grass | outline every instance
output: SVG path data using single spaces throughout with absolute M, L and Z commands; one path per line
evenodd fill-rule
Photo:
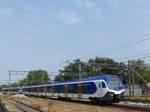
M 129 99 L 132 100 L 145 100 L 148 101 L 146 100 L 150 101 L 150 95 L 143 95 L 141 96 L 130 96 Z
M 6 109 L 10 112 L 22 112 L 20 109 L 16 108 L 16 107 L 13 102 L 9 101 L 11 100 L 3 99 L 2 97 L 2 103 L 5 104 Z
M 13 98 L 16 100 L 31 106 L 40 110 L 44 111 L 45 112 L 49 112 L 50 111 L 53 104 L 51 101 L 44 101 L 40 99 L 32 98 L 27 98 L 29 97 L 25 98 L 21 98 L 17 97 L 18 98 Z

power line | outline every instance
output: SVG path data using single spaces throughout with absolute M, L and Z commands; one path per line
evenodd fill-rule
M 109 53 L 113 51 L 118 50 L 129 47 L 130 46 L 132 46 L 136 44 L 144 41 L 150 39 L 150 37 L 146 37 L 150 35 L 150 33 L 147 34 L 145 34 L 136 38 L 135 38 L 124 43 L 120 44 L 115 47 L 107 48 L 109 49 L 104 49 L 104 52 Z
M 150 51 L 149 53 L 150 49 L 146 49 L 141 51 L 137 50 L 139 51 L 135 52 L 130 53 L 132 52 L 128 53 L 125 52 L 126 54 L 122 55 L 115 55 L 109 58 L 116 59 L 121 59 L 125 57 L 132 57 L 130 56 L 134 57 L 133 56 L 145 54 L 150 53 Z M 127 54 L 128 54 L 129 55 L 125 55 Z
M 133 58 L 138 58 L 138 57 L 150 55 L 150 51 L 149 53 L 141 54 L 128 56 L 126 57 L 114 58 L 115 60 L 126 59 L 130 60 L 131 56 Z
M 21 71 L 13 70 L 9 70 L 8 73 L 9 77 L 8 75 L 9 79 L 8 80 L 9 85 L 10 85 L 12 81 L 11 77 L 12 79 L 12 75 L 18 75 L 23 76 L 21 75 L 26 75 L 31 71 Z M 52 78 L 53 75 L 53 77 L 57 75 L 53 73 L 57 73 L 55 72 L 47 72 L 48 76 Z M 20 79 L 16 80 L 14 81 L 16 82 L 20 80 Z
M 150 55 L 142 57 L 139 58 L 131 59 L 130 60 L 136 60 L 134 61 L 138 60 L 141 60 L 149 58 L 148 59 L 150 58 Z M 129 60 L 125 60 L 127 61 L 122 61 L 122 63 L 128 62 Z

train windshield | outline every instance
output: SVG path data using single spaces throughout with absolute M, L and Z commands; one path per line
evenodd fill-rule
M 115 90 L 119 90 L 123 89 L 123 84 L 120 78 L 116 77 L 110 77 L 108 81 L 108 85 L 110 89 Z

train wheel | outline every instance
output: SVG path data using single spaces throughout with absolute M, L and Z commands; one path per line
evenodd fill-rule
M 96 98 L 90 98 L 91 103 L 93 104 L 97 104 L 98 102 Z

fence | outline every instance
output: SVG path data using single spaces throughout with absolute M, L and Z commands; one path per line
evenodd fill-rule
M 125 90 L 125 96 L 139 96 L 146 95 L 150 95 L 150 87 L 148 87 L 137 85 L 130 85 L 130 87 L 128 86 Z

